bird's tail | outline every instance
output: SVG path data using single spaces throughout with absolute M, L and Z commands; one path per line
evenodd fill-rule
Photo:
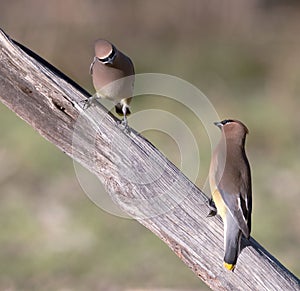
M 125 111 L 125 115 L 127 116 L 131 114 L 131 112 L 128 106 L 127 106 L 123 108 L 123 105 L 120 103 L 119 103 L 115 105 L 115 109 L 117 114 L 121 116 L 124 116 L 124 109 Z
M 224 244 L 225 248 L 224 265 L 225 268 L 231 271 L 233 271 L 235 267 L 240 250 L 241 239 L 242 233 L 237 224 L 230 213 L 228 213 L 226 218 L 227 218 L 225 223 L 224 224 Z

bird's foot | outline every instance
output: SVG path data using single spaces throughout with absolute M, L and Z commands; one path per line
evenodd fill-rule
M 214 202 L 212 198 L 210 198 L 208 202 L 208 206 L 210 210 L 210 211 L 207 216 L 207 217 L 211 217 L 216 215 L 217 213 L 217 209 Z
M 119 122 L 119 126 L 124 132 L 129 134 L 131 131 L 129 125 L 128 127 L 128 122 L 126 117 L 125 117 Z
M 83 109 L 85 110 L 89 108 L 97 98 L 97 96 L 93 96 L 89 97 L 79 102 L 82 103 L 83 103 Z

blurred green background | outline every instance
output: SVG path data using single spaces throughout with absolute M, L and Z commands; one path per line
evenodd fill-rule
M 236 118 L 242 120 L 250 129 L 247 145 L 248 156 L 252 167 L 254 204 L 252 236 L 296 275 L 300 276 L 300 212 L 298 208 L 300 204 L 299 178 L 300 174 L 299 152 L 300 148 L 300 36 L 300 6 L 298 1 L 252 1 L 142 0 L 71 1 L 1 0 L 0 27 L 14 39 L 36 52 L 92 93 L 93 89 L 88 69 L 93 56 L 93 41 L 98 38 L 107 38 L 133 59 L 137 73 L 163 73 L 177 76 L 197 86 L 211 101 L 221 118 Z M 101 210 L 86 197 L 75 177 L 72 160 L 42 138 L 30 127 L 0 103 L 0 214 L 0 290 L 157 290 L 164 288 L 175 290 L 207 290 L 206 286 L 155 236 L 135 221 L 116 217 Z M 149 108 L 162 108 L 174 113 L 190 126 L 200 147 L 201 167 L 197 184 L 201 189 L 207 176 L 210 154 L 210 144 L 201 125 L 187 110 L 163 98 L 148 96 L 132 101 L 132 112 Z M 144 134 L 176 164 L 181 164 L 178 148 L 172 139 L 158 132 L 149 131 Z

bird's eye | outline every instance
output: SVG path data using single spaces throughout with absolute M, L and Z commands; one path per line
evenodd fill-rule
M 234 120 L 228 119 L 224 120 L 221 122 L 223 125 L 230 123 L 235 121 Z

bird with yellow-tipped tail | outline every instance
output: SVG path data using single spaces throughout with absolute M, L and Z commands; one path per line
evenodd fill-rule
M 224 250 L 225 248 L 224 264 L 225 268 L 232 271 L 235 267 L 240 250 L 241 240 L 242 234 L 247 240 L 250 236 L 251 228 L 252 196 L 251 183 L 251 175 L 249 163 L 245 151 L 245 141 L 248 129 L 241 121 L 228 119 L 214 124 L 221 129 L 222 136 L 213 154 L 210 167 L 210 186 L 213 200 L 216 206 L 217 212 L 222 218 L 224 225 Z

